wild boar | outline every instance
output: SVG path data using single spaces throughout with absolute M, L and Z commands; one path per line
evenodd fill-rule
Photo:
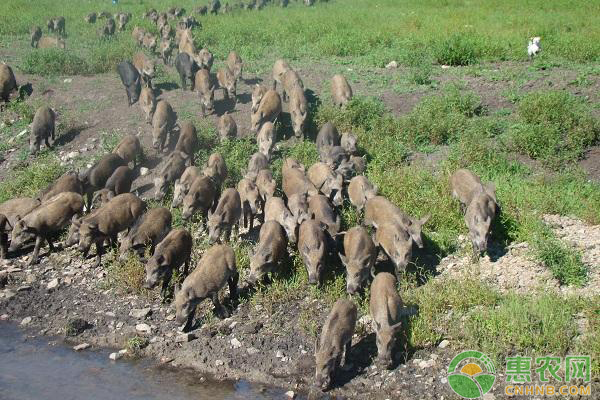
M 282 168 L 282 189 L 288 199 L 294 194 L 298 193 L 301 194 L 316 195 L 318 191 L 302 170 L 295 168 Z
M 348 155 L 352 155 L 356 154 L 357 150 L 356 143 L 357 145 L 357 136 L 352 133 L 350 133 L 346 132 L 341 135 L 340 145 L 342 146 Z
M 271 170 L 265 168 L 260 170 L 257 175 L 256 181 L 256 185 L 259 191 L 262 201 L 264 210 L 264 204 L 268 199 L 274 195 L 276 188 L 276 182 L 272 175 Z
M 112 18 L 112 14 L 110 12 L 104 11 L 99 14 L 98 18 Z
M 206 175 L 212 178 L 215 182 L 217 186 L 217 191 L 220 192 L 220 186 L 224 183 L 228 173 L 226 164 L 224 159 L 220 153 L 214 153 L 209 156 L 209 158 L 207 162 L 207 166 L 203 172 Z
M 387 368 L 392 368 L 393 364 L 393 353 L 396 341 L 397 334 L 402 326 L 401 317 L 403 313 L 403 303 L 396 289 L 396 279 L 392 274 L 385 272 L 381 272 L 376 275 L 371 285 L 369 307 L 370 313 L 373 323 L 373 328 L 376 334 L 376 343 L 378 351 L 377 362 Z
M 194 90 L 198 92 L 200 99 L 201 108 L 202 112 L 202 116 L 206 116 L 206 112 L 212 114 L 214 110 L 214 88 L 212 85 L 209 72 L 207 69 L 202 68 L 197 71 L 195 75 L 195 86 Z
M 138 101 L 140 95 L 141 89 L 141 78 L 136 68 L 128 61 L 124 61 L 117 66 L 117 70 L 120 77 L 122 83 L 125 87 L 128 99 L 128 105 L 130 106 Z
M 212 14 L 217 15 L 221 6 L 220 1 L 218 0 L 211 0 L 211 2 L 209 8 L 209 12 Z
M 182 204 L 183 199 L 188 192 L 192 184 L 196 178 L 202 176 L 202 173 L 198 167 L 192 166 L 188 166 L 184 171 L 180 178 L 175 181 L 173 195 L 173 200 L 171 204 L 171 207 L 175 208 Z
M 259 152 L 255 152 L 251 157 L 248 163 L 248 166 L 244 177 L 254 182 L 255 182 L 259 171 L 268 168 L 268 160 L 266 156 Z
M 53 109 L 43 106 L 38 108 L 34 116 L 30 136 L 30 150 L 31 154 L 36 154 L 40 149 L 41 143 L 43 140 L 47 148 L 51 148 L 51 146 L 48 139 L 51 137 L 54 142 L 55 138 L 55 124 L 56 114 Z
M 225 240 L 228 241 L 230 239 L 232 228 L 238 225 L 241 214 L 241 200 L 238 191 L 234 188 L 228 188 L 223 192 L 215 210 L 213 213 L 209 213 L 208 218 L 209 242 L 212 243 L 220 239 L 221 233 L 225 231 Z
M 30 41 L 31 47 L 35 48 L 39 47 L 38 46 L 39 41 L 42 36 L 42 31 L 40 27 L 38 26 L 33 26 L 30 31 Z
M 78 249 L 83 253 L 83 257 L 86 258 L 92 244 L 95 244 L 97 253 L 95 267 L 100 266 L 102 254 L 104 253 L 104 241 L 110 239 L 111 243 L 116 243 L 118 233 L 131 227 L 135 222 L 146 210 L 146 204 L 134 194 L 126 193 L 114 197 L 94 213 L 83 219 L 73 219 L 74 228 L 78 231 L 79 241 Z
M 219 120 L 218 124 L 218 128 L 219 134 L 221 141 L 229 139 L 233 139 L 237 137 L 237 125 L 235 121 L 228 112 L 224 113 Z
M 161 39 L 161 41 L 166 39 L 166 40 L 170 39 L 173 35 L 173 28 L 169 25 L 168 24 L 164 26 L 160 29 Z
M 80 194 L 83 194 L 83 185 L 78 176 L 75 172 L 67 172 L 50 185 L 44 190 L 39 194 L 38 199 L 43 203 L 47 201 L 51 198 L 60 193 L 67 192 L 72 192 Z
M 121 166 L 127 166 L 127 164 L 118 154 L 111 153 L 102 157 L 97 163 L 84 173 L 80 175 L 80 179 L 83 185 L 84 190 L 87 195 L 87 201 L 88 209 L 91 209 L 92 203 L 92 196 L 95 191 L 104 188 L 107 180 L 111 177 L 114 171 Z
M 4 63 L 0 63 L 0 100 L 4 102 L 8 102 L 13 94 L 19 89 L 16 82 L 15 76 L 10 66 Z
M 132 32 L 132 36 L 134 40 L 139 44 L 137 45 L 142 45 L 144 36 L 146 32 L 144 29 L 136 25 L 133 29 Z
M 265 93 L 256 112 L 251 114 L 251 129 L 254 133 L 258 131 L 264 123 L 268 121 L 274 123 L 281 112 L 281 99 L 278 93 L 274 90 L 270 90 Z
M 198 14 L 202 15 L 206 15 L 208 11 L 208 7 L 205 5 L 203 6 L 197 7 L 195 11 Z
M 257 143 L 259 148 L 259 152 L 263 154 L 269 160 L 275 143 L 275 130 L 273 122 L 266 121 L 262 126 L 259 131 L 257 135 Z
M 189 80 L 191 84 L 190 90 L 194 90 L 194 84 L 195 74 L 197 70 L 197 65 L 193 58 L 189 54 L 185 52 L 180 52 L 177 56 L 175 60 L 175 66 L 178 73 L 180 77 L 182 87 L 185 91 L 187 88 L 187 81 Z
M 146 212 L 142 217 L 137 220 L 127 234 L 121 241 L 119 251 L 121 260 L 127 259 L 127 252 L 133 250 L 141 257 L 143 256 L 146 246 L 151 245 L 151 251 L 154 255 L 155 248 L 167 235 L 171 231 L 172 216 L 170 211 L 162 206 L 158 208 L 154 208 Z
M 308 201 L 306 193 L 295 193 L 287 199 L 287 204 L 288 208 L 292 214 L 296 219 L 298 224 L 301 224 L 304 220 L 309 219 L 308 206 Z
M 323 223 L 326 227 L 327 232 L 330 234 L 331 238 L 335 238 L 339 231 L 340 230 L 341 222 L 340 216 L 337 214 L 326 196 L 322 195 L 314 195 L 309 197 L 308 206 L 308 212 L 310 217 Z
M 290 114 L 295 137 L 298 138 L 304 138 L 305 124 L 308 112 L 308 106 L 306 98 L 304 93 L 304 89 L 296 85 L 290 92 L 290 103 L 289 110 Z
M 156 108 L 156 98 L 152 89 L 148 87 L 144 86 L 141 90 L 139 101 L 140 107 L 146 116 L 146 122 L 150 125 Z
M 38 42 L 37 44 L 37 48 L 41 49 L 56 48 L 66 49 L 66 44 L 64 40 L 63 39 L 49 36 L 42 36 Z
M 298 219 L 294 217 L 290 211 L 286 206 L 282 198 L 272 196 L 266 200 L 264 208 L 264 222 L 273 220 L 278 222 L 284 229 L 290 242 L 295 243 L 297 239 L 296 232 L 298 224 Z
M 351 164 L 350 169 L 355 173 L 359 175 L 364 174 L 366 171 L 366 162 L 365 158 L 358 156 L 351 156 L 349 160 L 350 166 Z M 338 167 L 339 171 L 340 167 Z
M 320 161 L 328 165 L 335 170 L 339 170 L 340 173 L 347 174 L 343 169 L 350 167 L 348 154 L 346 152 L 341 146 L 324 146 L 320 151 Z
M 331 200 L 334 206 L 341 206 L 343 203 L 343 197 L 342 193 L 343 185 L 343 176 L 330 168 L 328 165 L 321 162 L 317 162 L 310 167 L 307 172 L 308 178 L 315 187 L 317 189 Z
M 158 244 L 151 257 L 146 264 L 145 269 L 146 276 L 144 283 L 144 287 L 148 289 L 153 289 L 162 279 L 161 297 L 165 299 L 173 271 L 184 265 L 183 275 L 187 276 L 190 262 L 193 243 L 192 235 L 185 228 L 179 228 L 170 231 Z
M 247 280 L 250 284 L 255 284 L 266 276 L 270 272 L 272 272 L 277 265 L 283 258 L 287 250 L 287 242 L 283 228 L 277 221 L 271 220 L 266 222 L 261 226 L 258 245 L 254 254 L 250 254 L 250 271 Z
M 84 18 L 85 22 L 90 23 L 95 23 L 97 19 L 97 13 L 95 12 L 91 12 L 85 17 Z
M 147 32 L 143 35 L 142 42 L 142 46 L 152 52 L 154 52 L 156 48 L 157 44 L 157 37 Z
M 198 176 L 191 185 L 189 190 L 183 198 L 182 218 L 186 220 L 199 210 L 201 214 L 203 222 L 206 221 L 209 211 L 214 204 L 217 198 L 217 189 L 214 181 L 210 177 L 204 176 Z
M 65 18 L 61 16 L 56 18 L 53 21 L 53 31 L 58 34 L 62 36 L 65 36 L 66 32 L 65 27 Z
M 282 84 L 283 88 L 282 93 L 282 97 L 283 101 L 288 101 L 288 98 L 293 90 L 297 88 L 304 89 L 303 83 L 297 72 L 292 69 L 288 69 L 290 70 L 285 71 L 282 77 Z
M 117 27 L 119 31 L 123 31 L 124 30 L 127 23 L 128 23 L 131 16 L 131 14 L 127 13 L 119 13 L 121 14 L 117 14 Z
M 206 48 L 202 48 L 198 53 L 197 57 L 197 61 L 199 65 L 199 67 L 207 70 L 208 72 L 211 69 L 213 64 L 214 58 L 213 54 Z
M 327 147 L 336 146 L 340 146 L 340 137 L 336 127 L 330 122 L 326 122 L 320 129 L 316 138 L 316 147 L 319 152 L 323 151 Z
M 259 190 L 253 181 L 247 178 L 242 178 L 237 185 L 238 194 L 239 192 L 242 208 L 243 227 L 252 231 L 255 215 L 259 213 L 261 202 Z
M 231 51 L 228 56 L 226 60 L 227 66 L 232 73 L 236 81 L 242 77 L 243 64 L 241 58 L 235 51 Z
M 8 219 L 4 214 L 0 214 L 0 260 L 6 259 L 8 251 L 8 235 L 7 231 L 12 231 L 12 226 L 8 220 Z
M 254 113 L 258 110 L 261 100 L 268 90 L 265 86 L 260 84 L 256 84 L 252 92 L 252 103 L 251 112 Z
M 154 77 L 155 73 L 155 64 L 154 60 L 150 59 L 145 53 L 141 52 L 137 52 L 133 58 L 133 64 L 137 70 L 141 78 L 143 83 L 148 87 L 152 87 L 151 81 Z
M 339 74 L 333 76 L 331 83 L 331 93 L 333 102 L 335 106 L 340 107 L 345 106 L 351 99 L 353 94 L 350 86 L 348 82 L 344 76 Z
M 280 6 L 283 8 L 287 7 L 289 3 L 289 0 L 281 0 L 280 2 Z
M 328 389 L 331 385 L 335 377 L 336 372 L 342 364 L 346 364 L 351 348 L 352 337 L 354 333 L 357 316 L 357 309 L 352 301 L 345 299 L 338 299 L 333 307 L 323 327 L 318 345 L 315 349 L 315 382 L 316 386 L 324 390 Z
M 159 52 L 162 60 L 165 65 L 171 65 L 171 61 L 173 49 L 173 44 L 171 40 L 163 37 L 161 40 L 159 47 Z
M 376 248 L 369 234 L 365 228 L 360 226 L 355 226 L 345 233 L 343 242 L 345 255 L 339 253 L 339 256 L 346 269 L 347 292 L 351 295 L 356 293 L 364 287 L 371 273 L 375 263 L 377 255 Z
M 113 153 L 118 155 L 124 160 L 127 165 L 129 162 L 133 162 L 134 169 L 136 166 L 136 159 L 143 156 L 143 150 L 139 140 L 136 135 L 130 134 L 132 135 L 127 135 L 122 138 L 113 151 Z
M 154 180 L 154 184 L 156 189 L 155 194 L 155 200 L 161 201 L 166 195 L 169 185 L 174 182 L 179 178 L 180 178 L 184 171 L 190 164 L 190 160 L 185 153 L 176 150 L 169 154 L 165 162 L 158 172 L 157 176 Z
M 109 190 L 113 195 L 117 195 L 125 193 L 129 193 L 131 188 L 132 183 L 135 178 L 135 175 L 133 170 L 126 166 L 121 166 L 116 169 L 108 180 L 106 181 L 105 188 Z
M 172 130 L 177 122 L 177 117 L 170 104 L 165 100 L 160 100 L 157 104 L 155 112 L 152 121 L 152 144 L 154 148 L 163 151 L 168 147 L 168 143 L 167 136 L 172 136 Z
M 28 214 L 33 210 L 38 207 L 41 203 L 39 199 L 30 198 L 26 197 L 21 197 L 8 200 L 0 204 L 0 214 L 4 215 L 8 219 L 8 223 L 10 227 L 14 227 L 17 221 L 17 217 L 24 216 Z
M 409 233 L 400 225 L 392 222 L 387 222 L 378 226 L 374 238 L 374 244 L 383 250 L 395 267 L 396 274 L 400 280 L 400 274 L 404 272 L 412 257 L 412 240 Z
M 176 323 L 185 325 L 182 331 L 187 331 L 193 327 L 193 319 L 197 305 L 207 298 L 211 298 L 217 315 L 223 319 L 230 315 L 224 306 L 220 303 L 218 293 L 221 288 L 228 284 L 231 301 L 237 301 L 237 286 L 239 278 L 233 249 L 227 245 L 215 245 L 206 251 L 192 273 L 186 277 L 180 289 L 175 292 Z
M 233 73 L 227 66 L 220 68 L 217 72 L 217 77 L 218 87 L 223 90 L 223 95 L 224 99 L 228 100 L 231 98 L 233 98 L 235 104 L 237 102 L 236 95 L 236 88 L 237 82 Z
M 16 221 L 13 225 L 10 248 L 9 251 L 15 251 L 19 249 L 28 241 L 35 238 L 36 239 L 34 250 L 28 265 L 36 264 L 38 260 L 39 251 L 42 244 L 47 241 L 51 252 L 55 250 L 52 241 L 52 236 L 64 228 L 75 214 L 81 215 L 83 211 L 83 199 L 81 195 L 73 192 L 64 192 L 57 195 L 35 209 L 23 217 L 17 217 Z
M 193 164 L 193 159 L 194 153 L 198 144 L 198 139 L 196 129 L 194 125 L 190 121 L 186 121 L 181 125 L 180 134 L 178 140 L 175 147 L 175 150 L 180 151 L 188 156 Z
M 114 34 L 116 30 L 116 24 L 113 18 L 108 18 L 105 25 L 104 26 L 101 31 L 102 36 L 107 37 L 114 35 Z
M 365 208 L 364 225 L 371 226 L 378 228 L 382 223 L 391 222 L 400 226 L 409 233 L 413 241 L 419 248 L 423 248 L 422 227 L 430 218 L 429 214 L 420 219 L 413 218 L 405 213 L 383 196 L 376 196 L 366 201 Z
M 303 260 L 308 272 L 308 283 L 312 285 L 316 285 L 321 283 L 325 260 L 327 253 L 327 239 L 324 233 L 324 225 L 320 222 L 314 219 L 310 219 L 302 222 L 300 226 L 298 240 L 298 250 Z
M 365 176 L 361 175 L 351 178 L 348 188 L 348 193 L 351 204 L 355 206 L 359 211 L 362 211 L 367 201 L 377 195 L 378 190 L 377 186 L 372 184 Z
M 273 78 L 273 82 L 272 89 L 276 90 L 277 83 L 282 84 L 282 80 L 283 76 L 287 71 L 291 69 L 291 68 L 288 63 L 284 60 L 280 59 L 278 59 L 274 64 L 272 71 Z

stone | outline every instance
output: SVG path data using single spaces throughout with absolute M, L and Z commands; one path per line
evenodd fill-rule
M 197 339 L 196 338 L 195 334 L 191 333 L 180 333 L 182 334 L 178 334 L 175 339 L 175 342 L 180 343 L 184 343 L 189 342 L 195 339 Z
M 72 348 L 76 351 L 79 351 L 84 350 L 90 347 L 90 344 L 88 343 L 84 343 L 77 345 Z
M 441 68 L 443 69 L 447 69 L 452 68 L 448 65 L 442 65 Z
M 17 292 L 27 291 L 31 290 L 31 286 L 27 285 L 23 285 L 17 288 Z
M 442 348 L 446 348 L 449 344 L 449 341 L 446 339 L 443 340 L 439 343 L 438 347 L 444 349 Z
M 73 318 L 68 321 L 65 327 L 65 332 L 66 336 L 76 336 L 82 333 L 83 331 L 89 327 L 89 324 L 84 320 L 80 318 Z
M 240 341 L 236 338 L 232 338 L 230 342 L 234 349 L 237 349 L 241 347 L 242 345 Z
M 146 176 L 150 171 L 149 169 L 145 167 L 141 167 L 140 170 L 140 175 L 142 176 Z
M 232 322 L 229 326 L 230 329 L 234 329 L 237 325 L 238 323 L 239 322 L 236 321 Z
M 215 365 L 218 366 L 223 366 L 224 364 L 224 362 L 222 360 L 218 359 L 216 360 L 215 361 Z
M 283 351 L 279 350 L 276 353 L 276 358 L 280 358 L 284 357 L 284 355 Z
M 294 391 L 289 391 L 285 393 L 285 396 L 290 399 L 295 399 L 296 395 Z
M 20 324 L 21 326 L 25 326 L 31 323 L 32 319 L 33 318 L 29 316 L 24 318 L 23 319 Z
M 114 352 L 109 355 L 109 359 L 115 361 L 120 359 L 124 356 L 118 352 Z
M 166 316 L 166 320 L 171 321 L 175 319 L 175 315 L 174 314 L 170 314 Z
M 162 358 L 161 356 L 160 363 L 163 364 L 164 364 L 172 362 L 174 359 L 175 358 L 164 356 Z
M 136 309 L 135 308 L 130 311 L 129 316 L 130 316 L 137 319 L 144 319 L 151 314 L 152 311 L 151 308 L 148 308 Z
M 59 281 L 58 278 L 54 278 L 47 284 L 47 288 L 48 290 L 52 290 L 56 289 L 59 285 Z
M 257 349 L 253 347 L 250 347 L 246 349 L 247 353 L 250 355 L 258 354 L 260 351 Z
M 398 64 L 397 61 L 392 61 L 386 65 L 386 69 L 393 69 L 398 68 Z
M 1 315 L 0 316 L 0 321 L 5 321 L 9 319 L 9 315 L 7 314 L 3 314 Z
M 136 328 L 136 332 L 137 331 L 144 334 L 150 334 L 151 332 L 151 328 L 148 324 L 142 323 L 141 324 L 137 324 L 135 328 Z
M 69 152 L 66 156 L 66 159 L 69 160 L 76 158 L 79 154 L 79 152 L 77 151 L 71 151 L 73 152 Z

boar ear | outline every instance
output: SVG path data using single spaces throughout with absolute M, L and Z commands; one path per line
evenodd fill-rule
M 372 234 L 372 240 L 375 246 L 375 247 L 379 247 L 379 240 L 378 242 L 376 234 Z
M 420 226 L 422 226 L 430 219 L 431 215 L 432 214 L 427 214 L 427 215 L 423 217 L 418 221 Z
M 347 259 L 342 253 L 338 253 L 340 258 L 340 259 L 345 266 L 347 265 Z
M 180 283 L 176 283 L 174 286 L 174 295 L 177 296 L 177 295 L 181 290 L 181 285 Z

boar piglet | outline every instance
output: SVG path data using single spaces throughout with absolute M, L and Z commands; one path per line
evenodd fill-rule
M 154 181 L 155 189 L 156 187 L 155 195 L 155 199 L 160 201 L 166 196 L 169 185 L 174 182 L 179 178 L 180 178 L 184 171 L 190 164 L 190 160 L 185 153 L 178 151 L 172 151 L 167 158 Z
M 13 227 L 20 216 L 24 216 L 28 214 L 37 207 L 41 204 L 39 199 L 30 198 L 26 197 L 22 197 L 18 198 L 14 198 L 6 201 L 0 204 L 0 214 L 4 215 L 8 220 L 9 227 Z
M 67 192 L 72 192 L 80 194 L 83 194 L 83 186 L 77 174 L 77 173 L 71 171 L 64 174 L 60 177 L 53 183 L 40 193 L 38 197 L 42 203 L 47 201 L 51 198 L 60 193 Z
M 348 188 L 348 193 L 350 201 L 360 212 L 363 209 L 367 201 L 377 195 L 378 188 L 374 185 L 363 175 L 359 175 L 352 178 L 350 181 Z
M 228 112 L 224 112 L 226 113 L 220 117 L 218 124 L 218 130 L 221 141 L 229 139 L 235 139 L 237 136 L 237 125 L 235 121 Z
M 118 64 L 117 69 L 119 75 L 122 83 L 126 90 L 128 101 L 128 105 L 130 106 L 138 101 L 140 95 L 141 89 L 141 79 L 140 75 L 138 71 L 130 61 L 125 61 Z
M 173 199 L 171 205 L 171 207 L 175 208 L 182 204 L 183 199 L 188 192 L 194 180 L 202 175 L 202 173 L 198 167 L 192 166 L 188 166 L 184 171 L 180 178 L 175 181 L 173 195 Z
M 321 162 L 322 162 L 328 165 L 333 169 L 336 170 L 340 169 L 341 174 L 342 168 L 346 168 L 350 167 L 348 154 L 346 152 L 341 146 L 325 146 L 319 153 Z M 343 173 L 344 175 L 348 175 L 347 173 Z
M 322 126 L 317 135 L 316 142 L 316 146 L 319 153 L 327 147 L 336 146 L 340 146 L 340 137 L 336 127 L 333 123 L 327 122 Z
M 156 245 L 162 241 L 171 229 L 172 217 L 171 212 L 163 207 L 152 209 L 145 213 L 142 217 L 137 220 L 122 241 L 119 250 L 121 260 L 126 259 L 128 250 L 134 250 L 142 258 L 146 247 L 149 243 L 151 247 L 151 253 L 154 253 Z
M 5 259 L 7 255 L 8 251 L 8 231 L 12 230 L 12 226 L 8 220 L 8 219 L 4 214 L 0 214 L 0 259 Z
M 146 116 L 146 122 L 151 124 L 154 113 L 156 109 L 156 98 L 151 88 L 147 87 L 142 87 L 139 100 L 140 107 Z
M 197 59 L 199 63 L 199 67 L 207 70 L 207 73 L 211 69 L 213 64 L 214 58 L 213 54 L 207 49 L 203 48 L 198 52 Z
M 153 88 L 151 80 L 154 78 L 155 72 L 155 62 L 147 56 L 143 52 L 139 52 L 134 55 L 133 60 L 133 64 L 138 71 L 140 75 L 142 82 L 148 87 Z
M 334 206 L 341 206 L 343 203 L 343 196 L 342 192 L 343 186 L 343 176 L 337 172 L 332 170 L 327 164 L 321 162 L 317 162 L 310 167 L 307 172 L 307 175 L 309 179 L 315 187 L 317 189 L 331 200 Z
M 220 192 L 221 185 L 224 183 L 228 173 L 226 164 L 224 159 L 222 155 L 218 153 L 214 153 L 209 156 L 209 158 L 207 162 L 207 166 L 203 172 L 206 175 L 211 177 L 215 182 L 217 186 L 217 192 Z
M 283 101 L 288 101 L 288 98 L 291 94 L 293 90 L 297 88 L 304 89 L 303 83 L 297 72 L 292 69 L 289 69 L 283 74 L 282 79 L 282 87 L 283 85 L 282 97 Z
M 233 75 L 235 80 L 242 78 L 243 63 L 240 56 L 234 51 L 231 51 L 228 56 L 226 60 L 226 64 Z
M 176 291 L 175 297 L 176 319 L 177 324 L 185 324 L 183 330 L 187 331 L 193 327 L 193 319 L 197 305 L 207 298 L 211 298 L 217 315 L 222 318 L 229 316 L 229 311 L 220 303 L 218 293 L 227 283 L 229 287 L 230 299 L 234 302 L 237 298 L 237 287 L 239 276 L 236 266 L 234 250 L 228 245 L 215 245 L 205 252 L 197 266 L 191 274 L 186 277 L 180 289 Z
M 260 84 L 256 84 L 252 92 L 252 103 L 251 112 L 254 113 L 258 110 L 259 105 L 263 97 L 266 93 L 268 89 L 265 86 Z
M 194 84 L 195 74 L 198 67 L 194 59 L 187 53 L 182 52 L 177 55 L 175 62 L 175 66 L 178 73 L 180 77 L 182 87 L 185 91 L 187 88 L 187 81 L 191 81 L 191 90 L 195 89 L 194 88 Z
M 276 135 L 275 130 L 274 123 L 267 121 L 262 126 L 259 131 L 257 135 L 257 143 L 259 148 L 259 152 L 263 154 L 268 159 L 270 159 L 271 155 L 275 142 Z
M 194 180 L 188 192 L 184 197 L 183 200 L 182 218 L 186 220 L 190 218 L 195 213 L 199 211 L 202 217 L 202 221 L 205 222 L 209 211 L 213 206 L 217 197 L 217 191 L 215 182 L 211 177 L 205 176 L 200 176 Z
M 116 243 L 118 233 L 130 228 L 146 209 L 146 204 L 136 196 L 129 193 L 116 196 L 100 208 L 93 214 L 82 220 L 73 220 L 73 225 L 78 226 L 79 236 L 79 244 L 78 248 L 86 258 L 92 244 L 95 244 L 97 253 L 95 267 L 100 266 L 102 254 L 104 253 L 104 241 L 108 239 L 113 243 Z
M 346 79 L 343 75 L 337 74 L 333 76 L 331 83 L 331 90 L 332 98 L 334 105 L 340 107 L 345 106 L 352 97 L 353 93 L 351 88 Z
M 118 144 L 113 151 L 113 153 L 118 155 L 124 160 L 126 164 L 133 162 L 133 166 L 135 169 L 137 162 L 137 158 L 143 157 L 143 150 L 139 140 L 136 135 L 126 135 Z
M 354 333 L 357 316 L 357 309 L 352 301 L 345 299 L 338 299 L 333 307 L 323 327 L 318 345 L 315 349 L 315 385 L 321 389 L 326 390 L 331 387 L 337 371 L 342 364 L 346 364 L 351 348 L 352 337 Z
M 257 132 L 265 122 L 269 121 L 274 123 L 277 119 L 282 109 L 281 99 L 278 93 L 273 90 L 269 90 L 264 95 L 261 100 L 257 110 L 251 114 L 251 129 L 253 132 Z
M 0 61 L 0 102 L 8 102 L 13 94 L 18 90 L 18 86 L 16 81 L 15 76 L 10 66 Z
M 327 249 L 327 239 L 324 233 L 325 225 L 316 220 L 306 220 L 300 225 L 298 243 L 298 250 L 303 260 L 308 272 L 308 283 L 312 285 L 316 285 L 321 283 Z
M 290 105 L 289 110 L 295 138 L 304 139 L 305 125 L 308 113 L 308 107 L 307 100 L 304 93 L 304 89 L 298 86 L 295 86 L 290 93 Z
M 30 31 L 30 41 L 31 47 L 35 48 L 39 47 L 38 46 L 39 41 L 42 36 L 42 31 L 40 27 L 38 26 L 33 26 Z
M 260 170 L 257 175 L 256 181 L 256 185 L 259 191 L 263 205 L 263 211 L 264 209 L 264 205 L 269 198 L 274 196 L 276 188 L 276 182 L 274 178 L 270 169 L 265 168 Z
M 185 121 L 181 126 L 180 133 L 178 140 L 175 147 L 175 150 L 186 154 L 193 164 L 193 156 L 196 148 L 198 144 L 198 140 L 197 133 L 195 126 L 189 121 Z
M 175 125 L 177 120 L 177 117 L 170 104 L 165 100 L 160 100 L 157 105 L 152 121 L 152 144 L 155 149 L 162 151 L 167 148 L 168 143 L 167 136 L 170 139 L 171 132 Z
M 57 195 L 26 215 L 22 218 L 18 217 L 13 227 L 11 239 L 10 251 L 15 251 L 19 249 L 28 241 L 35 238 L 35 248 L 28 265 L 36 264 L 38 261 L 39 250 L 44 241 L 47 241 L 51 251 L 55 251 L 51 238 L 52 235 L 57 233 L 64 228 L 75 214 L 81 215 L 83 211 L 83 199 L 81 195 L 73 192 L 65 192 Z
M 92 208 L 93 199 L 92 198 L 94 192 L 104 188 L 108 179 L 111 177 L 116 169 L 122 166 L 127 166 L 127 164 L 118 154 L 110 153 L 102 157 L 97 163 L 84 173 L 80 175 L 80 179 L 83 185 L 84 190 L 87 196 L 87 201 L 88 211 Z
M 126 166 L 121 166 L 116 169 L 111 176 L 107 181 L 105 185 L 105 189 L 108 189 L 113 195 L 117 195 L 130 192 L 131 186 L 134 179 L 135 179 L 135 175 L 133 170 Z
M 222 232 L 225 232 L 225 240 L 228 241 L 230 239 L 232 228 L 238 225 L 241 214 L 241 200 L 238 191 L 234 188 L 228 188 L 223 192 L 214 212 L 209 214 L 208 218 L 209 242 L 212 243 L 220 239 Z
M 287 198 L 287 205 L 289 209 L 292 214 L 296 219 L 300 225 L 304 220 L 309 219 L 308 204 L 308 199 L 306 193 L 296 193 Z
M 375 262 L 377 255 L 376 248 L 366 229 L 360 226 L 356 226 L 346 232 L 343 243 L 345 255 L 339 254 L 341 260 L 346 268 L 347 292 L 350 294 L 355 294 L 363 288 L 369 277 Z
M 400 279 L 400 274 L 404 272 L 412 257 L 412 240 L 409 234 L 404 228 L 397 224 L 387 222 L 377 227 L 377 228 L 374 238 L 374 244 L 383 250 L 390 260 L 394 264 L 397 277 Z
M 277 221 L 285 230 L 290 242 L 295 243 L 296 241 L 296 231 L 298 224 L 298 219 L 294 217 L 285 204 L 282 198 L 273 196 L 267 199 L 264 208 L 264 218 L 265 222 L 271 220 Z
M 260 198 L 260 194 L 258 189 L 254 182 L 246 178 L 242 178 L 237 185 L 237 189 L 240 195 L 242 207 L 243 227 L 252 230 L 255 216 L 259 213 L 261 203 Z
M 34 116 L 30 136 L 30 150 L 31 154 L 36 154 L 40 149 L 42 140 L 48 148 L 51 148 L 49 141 L 50 136 L 54 142 L 55 138 L 55 120 L 57 115 L 54 110 L 48 107 L 43 106 L 38 108 Z
M 200 99 L 202 115 L 206 117 L 206 113 L 212 114 L 214 110 L 214 88 L 211 82 L 210 77 L 209 70 L 202 68 L 197 71 L 195 75 L 195 88 L 194 90 L 198 92 Z
M 322 195 L 314 195 L 309 197 L 308 210 L 309 216 L 325 224 L 327 232 L 328 232 L 332 239 L 335 239 L 339 231 L 341 224 L 341 217 L 337 214 L 326 196 Z
M 184 265 L 183 275 L 187 277 L 190 262 L 193 242 L 191 234 L 185 228 L 179 228 L 170 231 L 157 245 L 151 257 L 146 264 L 145 269 L 146 275 L 144 285 L 145 288 L 152 289 L 162 280 L 161 295 L 164 301 L 167 295 L 167 291 L 172 275 L 173 271 Z
M 266 156 L 262 153 L 256 151 L 251 157 L 248 163 L 248 166 L 245 174 L 245 178 L 251 180 L 249 181 L 255 182 L 257 175 L 260 170 L 268 168 L 268 160 Z
M 305 174 L 302 169 L 285 167 L 285 162 L 282 170 L 282 189 L 288 199 L 294 194 L 298 193 L 303 194 L 314 195 L 319 192 Z
M 259 242 L 256 250 L 254 254 L 250 254 L 250 272 L 247 281 L 251 284 L 255 284 L 264 278 L 268 273 L 273 271 L 276 266 L 286 253 L 287 246 L 287 242 L 283 228 L 277 221 L 271 220 L 264 223 L 261 227 L 259 237 Z
M 279 59 L 275 61 L 272 71 L 273 80 L 272 89 L 276 91 L 277 83 L 282 84 L 282 80 L 283 76 L 287 71 L 291 69 L 291 68 L 285 60 Z
M 346 132 L 341 135 L 340 144 L 343 147 L 347 154 L 352 155 L 356 154 L 357 150 L 357 136 L 352 133 L 350 133 Z
M 236 90 L 237 82 L 235 77 L 232 71 L 226 66 L 217 70 L 217 81 L 219 86 L 223 91 L 223 95 L 224 99 L 228 100 L 231 98 L 233 98 L 235 104 L 237 101 L 236 94 Z

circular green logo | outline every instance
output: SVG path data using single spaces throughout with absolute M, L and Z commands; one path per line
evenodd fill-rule
M 494 365 L 488 356 L 478 351 L 469 350 L 460 353 L 453 358 L 448 368 L 448 383 L 454 392 L 464 398 L 471 399 L 476 399 L 482 397 L 491 390 L 496 378 Z

